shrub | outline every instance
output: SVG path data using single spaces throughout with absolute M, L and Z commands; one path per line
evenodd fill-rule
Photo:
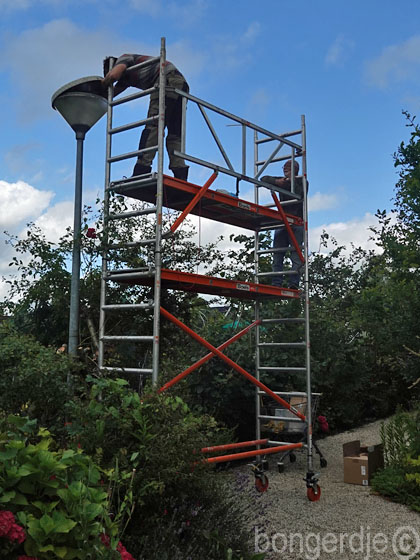
M 49 431 L 42 428 L 36 431 L 36 421 L 24 417 L 10 416 L 1 422 L 0 446 L 0 507 L 5 508 L 1 513 L 0 529 L 2 557 L 13 558 L 10 554 L 12 549 L 16 555 L 24 553 L 35 558 L 73 560 L 120 558 L 121 554 L 115 550 L 118 545 L 118 526 L 108 516 L 109 501 L 108 494 L 100 483 L 102 474 L 92 460 L 80 449 L 54 450 L 55 443 Z M 100 539 L 104 533 L 111 536 L 111 548 L 107 549 Z
M 55 425 L 63 424 L 63 404 L 69 397 L 68 377 L 77 371 L 77 367 L 65 356 L 57 355 L 54 348 L 45 348 L 31 336 L 20 334 L 5 324 L 0 326 L 0 389 L 0 409 L 7 413 L 17 414 L 24 410 L 32 418 L 37 418 L 41 425 L 46 425 L 51 428 Z

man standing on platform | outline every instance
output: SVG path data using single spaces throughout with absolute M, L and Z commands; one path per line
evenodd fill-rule
M 189 87 L 184 77 L 171 62 L 166 61 L 165 65 L 166 87 L 172 88 L 165 94 L 165 125 L 167 129 L 166 146 L 169 158 L 169 167 L 176 178 L 187 180 L 189 167 L 185 165 L 184 159 L 174 155 L 174 151 L 181 151 L 182 97 L 174 92 L 174 88 L 187 92 L 189 91 Z M 145 90 L 158 85 L 159 81 L 160 64 L 158 60 L 154 63 L 145 67 L 137 69 L 130 72 L 126 69 L 151 59 L 150 56 L 138 54 L 123 54 L 116 61 L 114 65 L 110 71 L 110 59 L 116 57 L 107 57 L 104 61 L 104 78 L 101 83 L 106 87 L 116 82 L 113 95 L 118 95 L 130 86 Z M 139 150 L 158 145 L 158 123 L 157 119 L 147 124 L 142 132 L 139 145 Z M 133 176 L 143 175 L 151 172 L 151 166 L 157 149 L 139 155 L 133 171 Z M 150 96 L 150 102 L 148 112 L 148 118 L 158 115 L 159 109 L 159 91 L 155 90 Z
M 274 231 L 273 249 L 283 248 L 285 250 L 273 253 L 273 264 L 272 268 L 273 272 L 282 272 L 286 249 L 290 247 L 290 256 L 294 273 L 290 275 L 287 287 L 291 289 L 298 289 L 303 265 L 292 243 L 286 228 L 283 227 Z M 302 200 L 294 202 L 287 206 L 287 213 L 303 219 L 303 178 L 297 176 L 299 169 L 298 161 L 294 161 L 294 192 L 298 195 L 302 197 Z M 274 185 L 286 190 L 291 191 L 292 181 L 292 161 L 288 160 L 283 167 L 284 177 L 263 176 L 261 181 Z M 297 244 L 302 248 L 304 235 L 304 225 L 291 225 L 292 231 L 296 239 Z M 283 281 L 280 275 L 274 277 L 272 284 L 279 287 L 283 286 Z M 286 196 L 278 193 L 280 201 L 291 200 Z

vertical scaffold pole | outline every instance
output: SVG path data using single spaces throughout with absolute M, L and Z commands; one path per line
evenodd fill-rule
M 165 38 L 161 37 L 160 62 L 159 87 L 159 108 L 158 131 L 158 156 L 157 179 L 156 204 L 155 254 L 154 302 L 153 341 L 152 383 L 156 386 L 158 381 L 159 359 L 160 325 L 161 274 L 162 227 L 163 191 L 164 134 L 165 118 L 166 68 L 166 51 Z
M 105 334 L 105 317 L 106 291 L 106 282 L 105 278 L 108 270 L 108 258 L 107 253 L 108 235 L 107 231 L 109 211 L 109 186 L 111 174 L 111 165 L 110 161 L 112 146 L 112 136 L 110 131 L 112 130 L 113 109 L 112 105 L 113 95 L 113 86 L 108 87 L 108 103 L 107 114 L 106 137 L 106 152 L 105 171 L 104 194 L 103 208 L 104 218 L 104 224 L 102 260 L 101 286 L 100 289 L 100 309 L 99 332 L 98 365 L 100 372 L 104 365 L 104 343 L 103 338 Z M 111 58 L 109 68 L 111 70 L 115 63 L 115 59 Z
M 256 328 L 255 337 L 255 376 L 259 382 L 260 380 L 260 349 L 259 345 L 260 341 L 260 325 L 258 324 Z M 259 269 L 258 255 L 259 245 L 259 231 L 257 230 L 254 234 L 254 262 L 255 276 L 254 281 L 258 283 L 259 279 L 258 275 Z M 261 439 L 261 434 L 260 417 L 261 413 L 260 408 L 260 398 L 258 388 L 256 388 L 256 402 L 255 406 L 256 414 L 256 438 L 257 440 Z M 258 168 L 257 164 L 258 158 L 258 133 L 254 129 L 254 176 L 257 176 L 258 172 Z M 257 298 L 254 305 L 254 321 L 260 321 L 260 304 Z M 259 190 L 257 185 L 254 185 L 254 200 L 257 205 L 259 201 Z M 261 446 L 257 446 L 259 450 Z
M 309 271 L 308 266 L 309 250 L 308 227 L 307 179 L 306 137 L 306 130 L 305 117 L 303 114 L 301 117 L 302 141 L 302 164 L 303 186 L 304 244 L 305 259 L 304 264 L 304 305 L 306 356 L 305 355 L 306 367 L 306 377 L 307 409 L 306 415 L 307 423 L 307 466 L 308 472 L 313 473 L 312 434 L 312 402 L 310 348 L 309 310 Z

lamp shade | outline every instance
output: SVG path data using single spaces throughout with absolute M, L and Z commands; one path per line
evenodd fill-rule
M 52 97 L 52 107 L 59 112 L 72 128 L 75 132 L 86 132 L 106 113 L 108 104 L 107 99 L 107 90 L 101 87 L 101 78 L 97 76 L 78 79 L 67 84 L 55 92 Z

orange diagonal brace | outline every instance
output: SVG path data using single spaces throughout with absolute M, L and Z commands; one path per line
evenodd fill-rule
M 201 366 L 212 358 L 216 354 L 210 353 L 205 356 L 199 360 L 165 384 L 158 390 L 158 393 L 161 393 L 180 381 L 196 369 Z M 218 350 L 222 351 L 228 346 L 247 333 L 256 325 L 261 324 L 261 320 L 256 320 L 241 331 L 228 340 L 218 347 Z
M 201 188 L 187 206 L 171 227 L 170 229 L 173 234 L 182 222 L 197 204 L 204 195 L 216 178 L 218 174 L 216 170 L 207 181 Z
M 305 421 L 306 417 L 300 412 L 261 382 L 225 355 L 219 350 L 204 339 L 163 308 L 160 307 L 161 314 L 171 321 L 208 349 L 217 356 L 263 391 L 302 420 Z
M 304 262 L 304 258 L 298 243 L 297 242 L 294 234 L 291 228 L 286 215 L 282 207 L 276 194 L 271 190 L 272 197 L 281 216 L 286 228 L 289 238 L 295 249 L 302 263 Z

